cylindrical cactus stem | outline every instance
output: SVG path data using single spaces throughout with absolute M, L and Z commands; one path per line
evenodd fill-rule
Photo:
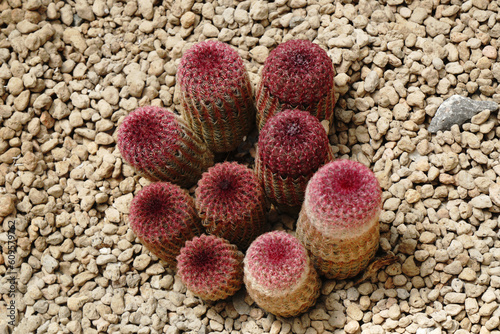
M 293 110 L 286 110 L 270 118 L 262 130 L 259 137 L 257 154 L 255 163 L 257 175 L 265 191 L 267 197 L 281 210 L 298 213 L 302 204 L 307 183 L 318 168 L 332 159 L 328 138 L 325 130 L 317 118 L 305 111 Z
M 310 252 L 313 261 L 320 274 L 324 275 L 330 279 L 343 279 L 355 276 L 368 265 L 374 256 L 379 244 L 379 217 L 381 210 L 381 188 L 377 179 L 370 169 L 358 162 L 347 160 L 338 160 L 329 163 L 322 167 L 311 179 L 308 184 L 303 205 L 298 219 L 296 235 Z
M 252 128 L 255 117 L 255 108 L 250 81 L 242 60 L 238 53 L 230 46 L 221 42 L 211 40 L 198 43 L 186 51 L 182 58 L 177 71 L 177 80 L 181 93 L 180 98 L 182 106 L 182 115 L 193 130 L 197 134 L 205 141 L 210 149 L 216 153 L 227 152 L 235 150 Z
M 129 218 L 131 228 L 144 246 L 159 258 L 164 261 L 174 270 L 177 263 L 176 258 L 179 254 L 186 241 L 202 233 L 203 227 L 197 214 L 195 207 L 193 198 L 184 190 L 178 186 L 167 182 L 157 182 L 144 187 L 133 199 L 131 204 Z
M 298 109 L 308 111 L 321 121 L 326 120 L 332 123 L 335 103 L 334 84 L 334 71 L 332 61 L 324 50 L 316 44 L 306 40 L 290 40 L 281 44 L 273 50 L 265 61 L 260 82 L 259 82 L 256 94 L 256 102 L 257 112 L 256 116 L 257 126 L 260 131 L 269 118 L 285 109 Z
M 214 164 L 213 155 L 201 139 L 193 133 L 181 117 L 164 108 L 153 106 L 147 106 L 138 108 L 126 117 L 119 128 L 117 142 L 122 157 L 142 175 L 154 181 L 168 181 L 187 188 L 195 184 L 199 179 L 204 171 Z
M 243 253 L 239 251 L 235 245 L 230 244 L 227 240 L 211 235 L 202 235 L 186 242 L 185 246 L 181 249 L 180 254 L 177 258 L 177 262 L 178 274 L 182 281 L 191 292 L 205 300 L 214 301 L 226 298 L 235 294 L 241 287 L 243 283 Z
M 230 243 L 235 244 L 242 249 L 246 249 L 255 238 L 266 231 L 265 199 L 263 191 L 253 171 L 245 166 L 237 163 L 224 162 L 211 167 L 202 177 L 195 192 L 196 198 L 196 207 L 207 233 L 227 239 Z
M 261 308 L 275 315 L 286 317 L 292 317 L 304 312 L 312 306 L 318 297 L 321 284 L 319 277 L 309 258 L 307 251 L 297 238 L 282 231 L 272 231 L 259 236 L 250 246 L 244 258 L 244 282 L 248 293 Z

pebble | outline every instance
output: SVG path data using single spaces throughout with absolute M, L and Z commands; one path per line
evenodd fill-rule
M 12 197 L 8 195 L 0 195 L 0 217 L 5 217 L 9 215 L 14 211 L 15 207 L 15 203 Z

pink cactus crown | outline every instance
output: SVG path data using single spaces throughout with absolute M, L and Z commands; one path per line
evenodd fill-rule
M 349 160 L 336 160 L 325 165 L 312 177 L 307 186 L 305 198 L 306 204 L 311 213 L 319 219 L 330 223 L 331 227 L 354 229 L 360 227 L 369 220 L 374 217 L 381 208 L 381 188 L 377 179 L 372 171 L 361 163 Z
M 263 128 L 260 134 L 258 144 L 259 156 L 262 162 L 272 171 L 281 175 L 295 177 L 302 175 L 307 175 L 318 169 L 325 161 L 329 148 L 327 135 L 323 127 L 317 118 L 304 111 L 294 110 L 285 110 L 270 118 Z
M 202 291 L 206 293 L 219 289 L 221 282 L 227 282 L 234 278 L 235 275 L 241 274 L 242 258 L 237 256 L 237 248 L 224 239 L 211 235 L 202 235 L 199 237 L 194 237 L 191 241 L 187 241 L 177 257 L 177 262 L 178 274 L 194 292 Z
M 333 88 L 334 71 L 332 62 L 326 52 L 317 45 L 307 40 L 290 40 L 281 44 L 272 51 L 265 62 L 262 74 L 263 85 L 270 90 L 271 94 L 278 97 L 281 102 L 296 106 L 301 105 L 308 105 L 319 100 Z
M 245 270 L 256 283 L 270 290 L 285 290 L 290 288 L 298 282 L 302 276 L 308 264 L 308 260 L 307 251 L 298 239 L 287 233 L 282 231 L 272 231 L 262 235 L 253 241 L 246 254 L 244 262 Z
M 258 181 L 253 171 L 245 166 L 234 162 L 226 162 L 217 164 L 209 169 L 203 174 L 196 190 L 196 198 L 200 208 L 212 216 L 219 217 L 223 217 L 229 220 L 240 220 L 246 216 L 252 215 L 252 211 L 262 195 L 262 191 Z
M 182 189 L 178 186 L 167 182 L 156 182 L 145 187 L 133 198 L 130 208 L 130 223 L 132 228 L 138 237 L 143 239 L 164 241 L 166 236 L 180 237 L 190 227 L 186 225 L 186 221 L 192 221 L 192 216 L 196 214 L 193 201 L 186 191 Z
M 182 58 L 177 71 L 177 79 L 182 90 L 186 91 L 192 96 L 201 96 L 205 100 L 213 100 L 222 99 L 226 94 L 233 95 L 238 92 L 241 86 L 247 78 L 247 74 L 242 60 L 238 53 L 230 46 L 224 43 L 213 40 L 198 43 L 188 49 Z
M 177 116 L 167 109 L 154 106 L 146 106 L 144 107 L 139 107 L 127 116 L 119 127 L 117 141 L 118 147 L 123 158 L 133 166 L 138 167 L 155 166 L 156 157 L 174 157 L 174 155 L 179 149 L 178 142 L 182 139 L 180 131 Z

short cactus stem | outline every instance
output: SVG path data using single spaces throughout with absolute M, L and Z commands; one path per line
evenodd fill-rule
M 144 187 L 133 199 L 131 204 L 129 218 L 131 228 L 144 246 L 160 259 L 167 263 L 174 270 L 177 264 L 176 258 L 179 254 L 185 242 L 202 233 L 203 227 L 197 214 L 195 207 L 193 198 L 184 190 L 178 186 L 167 182 L 157 182 Z
M 224 299 L 235 294 L 240 289 L 243 284 L 243 260 L 244 256 L 235 245 L 230 244 L 227 240 L 211 235 L 202 235 L 186 242 L 185 246 L 181 249 L 177 261 L 178 274 L 182 281 L 191 292 L 196 295 L 205 300 L 214 301 Z
M 244 281 L 247 291 L 254 301 L 263 309 L 278 316 L 289 317 L 295 316 L 306 311 L 313 305 L 318 297 L 321 284 L 319 277 L 309 258 L 307 251 L 297 238 L 282 231 L 272 231 L 259 236 L 250 246 L 245 256 L 244 263 Z
M 236 51 L 228 45 L 218 41 L 213 40 L 198 43 L 186 51 L 181 60 L 177 73 L 177 79 L 181 93 L 182 115 L 193 130 L 197 134 L 205 141 L 210 149 L 216 153 L 228 152 L 236 149 L 252 128 L 255 117 L 255 108 L 250 81 L 242 60 Z
M 138 173 L 154 181 L 168 181 L 187 188 L 195 184 L 199 179 L 204 171 L 214 164 L 213 155 L 204 142 L 195 134 L 191 130 L 181 117 L 164 108 L 153 106 L 139 107 L 126 117 L 119 128 L 117 144 L 123 158 L 136 169 Z
M 261 79 L 256 90 L 256 103 L 257 111 L 256 118 L 257 126 L 260 131 L 269 118 L 285 109 L 298 109 L 308 111 L 321 121 L 326 120 L 332 123 L 335 103 L 334 78 L 335 74 L 331 60 L 325 51 L 317 45 L 307 40 L 291 40 L 281 44 L 271 52 L 265 62 Z
M 298 218 L 296 235 L 309 251 L 313 262 L 320 273 L 330 279 L 343 279 L 355 276 L 366 267 L 373 258 L 379 245 L 379 217 L 381 210 L 381 188 L 373 172 L 365 166 L 358 162 L 347 160 L 338 160 L 329 163 L 322 167 L 311 179 L 308 184 L 303 205 Z
M 319 167 L 331 160 L 332 156 L 327 135 L 319 120 L 305 111 L 293 110 L 286 110 L 270 118 L 262 130 L 259 137 L 257 155 L 255 161 L 255 167 L 258 178 L 264 188 L 267 198 L 280 209 L 284 211 L 298 213 L 302 204 L 307 183 Z
M 242 249 L 246 249 L 255 238 L 266 231 L 266 210 L 264 193 L 253 171 L 245 166 L 237 163 L 224 162 L 211 167 L 202 177 L 195 192 L 196 198 L 196 207 L 207 233 L 227 239 L 231 243 L 235 244 Z

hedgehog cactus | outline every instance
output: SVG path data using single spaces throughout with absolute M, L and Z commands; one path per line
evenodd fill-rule
M 379 217 L 381 210 L 381 189 L 378 181 L 372 171 L 360 163 L 348 160 L 338 160 L 329 163 L 324 166 L 312 177 L 307 186 L 303 205 L 297 223 L 297 236 L 310 252 L 314 263 L 320 273 L 331 279 L 345 279 L 356 275 L 363 270 L 374 256 L 379 244 Z
M 235 244 L 242 249 L 246 249 L 252 240 L 265 231 L 265 204 L 263 191 L 253 171 L 245 166 L 236 163 L 224 162 L 211 167 L 202 177 L 196 190 L 196 207 L 208 234 L 209 233 L 226 239 L 231 243 Z
M 133 198 L 130 209 L 129 221 L 132 229 L 144 246 L 159 258 L 169 264 L 173 270 L 176 265 L 176 258 L 185 242 L 202 233 L 203 228 L 200 221 L 195 208 L 193 199 L 189 196 L 187 192 L 176 185 L 166 182 L 156 182 L 145 187 Z
M 235 50 L 228 45 L 218 41 L 207 41 L 198 43 L 186 51 L 182 58 L 177 71 L 177 79 L 181 93 L 182 115 L 196 134 L 202 138 L 214 153 L 227 152 L 236 149 L 251 128 L 255 118 L 255 110 L 249 78 L 241 58 Z
M 295 211 L 301 205 L 306 187 L 308 181 L 320 166 L 333 159 L 329 145 L 327 134 L 317 118 L 304 111 L 294 110 L 286 110 L 270 118 L 260 133 L 256 161 L 256 172 L 268 198 L 275 204 L 286 211 Z
M 118 132 L 117 144 L 123 158 L 141 174 L 155 181 L 169 181 L 184 187 L 189 187 L 195 184 L 206 169 L 214 164 L 213 155 L 202 140 L 190 130 L 186 123 L 178 116 L 164 108 L 153 106 L 139 107 L 126 117 L 120 126 Z
M 235 245 L 230 244 L 227 240 L 211 235 L 202 235 L 186 242 L 177 259 L 178 274 L 182 281 L 191 292 L 203 299 L 213 301 L 223 299 L 233 295 L 239 290 L 243 283 L 243 259 L 244 255 L 239 251 Z
M 272 231 L 259 236 L 250 246 L 244 258 L 244 280 L 248 293 L 259 306 L 269 312 L 279 316 L 288 317 L 295 316 L 305 311 L 314 304 L 319 295 L 319 291 L 321 283 L 304 247 L 297 238 L 282 231 Z
M 326 52 L 317 45 L 307 40 L 291 40 L 281 44 L 271 52 L 265 62 L 261 79 L 256 92 L 257 124 L 259 131 L 269 118 L 285 109 L 295 109 L 306 110 L 321 121 L 325 120 L 332 121 L 335 102 L 334 87 L 334 71 L 332 62 Z

